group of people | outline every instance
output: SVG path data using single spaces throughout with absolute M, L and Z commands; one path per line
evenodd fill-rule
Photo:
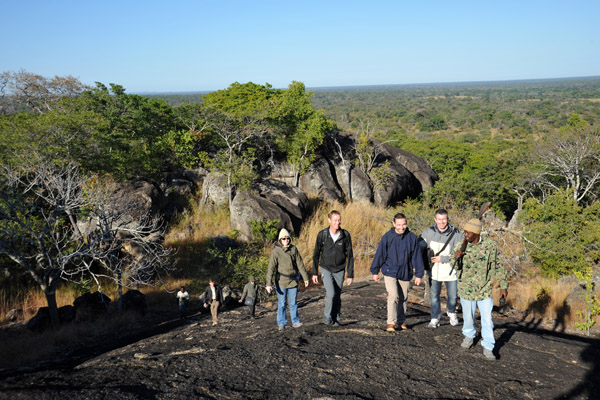
M 406 319 L 408 292 L 414 273 L 414 285 L 421 285 L 427 269 L 429 277 L 431 320 L 427 327 L 438 328 L 442 317 L 440 297 L 441 287 L 445 284 L 447 295 L 446 311 L 451 326 L 460 325 L 456 311 L 457 297 L 460 297 L 463 317 L 463 332 L 464 338 L 460 346 L 466 349 L 472 348 L 476 334 L 475 319 L 476 308 L 480 312 L 483 354 L 486 359 L 495 360 L 492 312 L 492 284 L 494 279 L 500 283 L 501 296 L 506 299 L 508 286 L 506 270 L 498 261 L 497 247 L 491 239 L 481 236 L 482 224 L 479 219 L 471 219 L 463 227 L 462 233 L 448 222 L 448 211 L 439 208 L 434 215 L 435 224 L 418 236 L 409 230 L 406 216 L 400 213 L 394 216 L 392 228 L 381 238 L 370 269 L 374 281 L 379 282 L 381 271 L 387 293 L 387 331 L 407 330 Z M 338 326 L 340 322 L 342 288 L 345 276 L 347 285 L 352 285 L 354 274 L 354 261 L 351 236 L 349 232 L 341 228 L 341 214 L 333 209 L 328 216 L 329 226 L 318 233 L 313 254 L 312 283 L 318 284 L 319 266 L 325 290 L 324 324 Z M 301 278 L 308 287 L 309 279 L 303 261 L 287 230 L 283 228 L 270 258 L 266 280 L 266 290 L 271 293 L 274 281 L 278 300 L 277 322 L 280 332 L 287 325 L 286 308 L 288 303 L 293 327 L 303 326 L 298 314 L 297 298 L 298 282 Z
M 431 319 L 427 327 L 438 328 L 442 317 L 440 295 L 442 284 L 445 284 L 447 296 L 446 311 L 451 326 L 460 325 L 456 310 L 458 296 L 462 307 L 464 339 L 460 345 L 467 350 L 472 347 L 477 331 L 475 325 L 475 311 L 480 309 L 483 355 L 490 360 L 496 360 L 493 350 L 495 344 L 492 316 L 492 281 L 497 280 L 500 284 L 501 296 L 506 299 L 508 286 L 506 271 L 499 261 L 496 244 L 488 238 L 481 236 L 482 224 L 479 219 L 471 219 L 463 227 L 462 233 L 449 223 L 448 212 L 439 208 L 434 215 L 434 224 L 418 236 L 409 230 L 406 216 L 400 213 L 394 215 L 392 228 L 383 235 L 379 243 L 370 268 L 373 281 L 379 282 L 381 272 L 387 293 L 387 331 L 407 330 L 406 319 L 408 292 L 413 276 L 415 285 L 421 285 L 427 270 L 430 293 L 430 309 Z M 341 214 L 335 209 L 328 214 L 329 226 L 318 232 L 313 253 L 312 284 L 319 284 L 319 266 L 325 290 L 323 324 L 336 326 L 340 325 L 342 287 L 346 278 L 346 285 L 351 285 L 354 277 L 354 258 L 350 233 L 341 228 Z M 266 290 L 270 294 L 274 289 L 278 298 L 277 317 L 278 330 L 283 331 L 287 325 L 287 307 L 293 328 L 301 327 L 297 301 L 298 284 L 301 279 L 308 288 L 310 280 L 299 251 L 291 242 L 291 237 L 287 229 L 281 229 L 270 257 L 266 278 Z M 213 325 L 218 324 L 218 308 L 223 302 L 221 289 L 211 279 L 204 293 L 205 308 L 210 304 Z M 254 278 L 250 277 L 239 302 L 249 306 L 249 318 L 254 318 L 254 310 L 258 293 Z M 183 286 L 177 296 L 182 317 L 189 299 L 189 295 Z
M 210 307 L 213 325 L 217 325 L 218 321 L 218 312 L 219 308 L 223 303 L 223 296 L 221 287 L 217 285 L 213 279 L 209 279 L 209 283 L 204 292 L 202 297 L 204 300 L 204 307 L 206 308 Z M 179 306 L 179 312 L 182 319 L 186 317 L 188 304 L 190 297 L 184 286 L 182 286 L 176 296 Z

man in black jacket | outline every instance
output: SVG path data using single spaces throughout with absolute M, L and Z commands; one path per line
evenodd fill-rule
M 222 291 L 220 287 L 216 285 L 213 279 L 209 279 L 209 284 L 204 293 L 204 307 L 207 308 L 209 303 L 212 317 L 213 325 L 217 325 L 218 321 L 218 310 L 219 306 L 223 303 Z
M 323 282 L 326 290 L 324 316 L 324 323 L 339 326 L 341 306 L 341 292 L 345 273 L 347 267 L 347 285 L 351 285 L 353 281 L 353 275 L 354 261 L 351 237 L 347 230 L 341 229 L 341 215 L 337 210 L 332 210 L 328 215 L 329 226 L 318 233 L 313 255 L 313 274 L 312 279 L 314 284 L 318 284 L 318 267 L 321 266 L 321 273 Z

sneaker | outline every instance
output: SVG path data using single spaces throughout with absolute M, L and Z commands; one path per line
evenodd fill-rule
M 430 323 L 428 325 L 429 328 L 437 328 L 439 325 L 439 319 L 431 319 Z
M 474 339 L 473 338 L 465 337 L 462 343 L 461 342 L 461 347 L 466 349 L 470 349 L 472 347 Z
M 408 328 L 406 324 L 404 323 L 400 324 L 397 328 L 397 329 L 404 330 L 408 330 Z
M 279 331 L 284 331 L 285 327 L 284 325 L 279 325 L 278 328 Z
M 332 325 L 335 327 L 339 327 L 340 325 L 339 321 L 334 321 Z
M 331 319 L 324 319 L 323 322 L 324 325 L 332 325 L 333 323 Z
M 483 354 L 486 359 L 489 360 L 495 361 L 496 359 L 496 357 L 493 353 L 493 351 L 486 348 L 483 349 Z
M 299 323 L 296 323 L 292 325 L 294 328 L 298 328 L 304 325 L 303 324 L 302 322 L 297 322 Z
M 395 330 L 395 325 L 393 324 L 388 324 L 386 330 L 386 331 L 391 332 L 395 332 L 396 328 Z
M 447 315 L 449 316 L 450 320 L 450 324 L 451 326 L 455 326 L 459 325 L 459 321 L 456 313 L 452 313 L 448 312 Z

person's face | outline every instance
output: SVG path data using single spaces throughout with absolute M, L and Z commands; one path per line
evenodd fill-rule
M 441 231 L 439 232 L 443 232 L 447 229 L 448 225 L 448 216 L 444 214 L 436 214 L 434 218 L 437 228 Z
M 284 246 L 288 246 L 290 244 L 291 240 L 289 237 L 285 237 L 281 239 L 280 240 L 281 244 Z
M 407 223 L 406 219 L 402 218 L 400 219 L 395 219 L 393 224 L 395 232 L 398 234 L 402 234 L 406 231 L 407 227 Z
M 215 285 L 214 281 L 210 281 L 209 284 L 211 287 L 214 287 L 214 283 Z
M 472 243 L 477 239 L 479 235 L 469 231 L 465 230 L 464 232 L 464 236 L 467 241 L 467 242 Z
M 333 214 L 328 220 L 329 220 L 330 230 L 334 232 L 336 232 L 340 229 L 341 223 L 341 216 L 337 214 Z

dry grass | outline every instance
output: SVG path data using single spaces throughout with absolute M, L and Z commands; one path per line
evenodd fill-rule
M 8 292 L 4 290 L 0 290 L 0 314 L 2 317 L 2 322 L 5 322 L 4 318 L 9 311 L 15 309 L 19 309 L 23 310 L 24 319 L 27 320 L 35 316 L 39 308 L 47 306 L 47 302 L 46 297 L 40 288 L 35 288 L 28 291 L 21 289 L 12 292 Z M 58 307 L 66 305 L 71 305 L 78 294 L 74 289 L 68 286 L 65 286 L 56 291 L 56 299 Z

